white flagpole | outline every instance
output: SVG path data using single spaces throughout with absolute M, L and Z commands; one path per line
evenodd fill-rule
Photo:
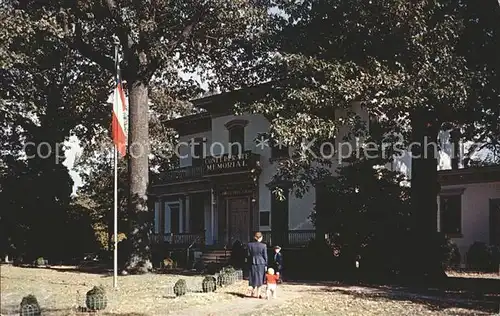
M 114 145 L 114 151 L 113 149 L 114 155 L 114 215 L 113 213 L 114 221 L 114 258 L 113 273 L 114 271 L 113 278 L 113 288 L 117 289 L 118 285 L 117 283 L 118 273 L 118 160 L 117 147 L 118 146 Z M 118 54 L 119 42 L 115 41 L 115 50 L 116 78 L 118 80 L 118 65 L 119 61 Z M 116 87 L 115 89 L 115 100 L 116 98 Z M 116 80 L 115 81 L 116 86 Z
M 118 147 L 114 146 L 114 237 L 115 235 L 114 242 L 114 265 L 113 270 L 114 268 L 113 286 L 116 290 L 117 286 L 118 266 L 118 181 L 117 148 Z

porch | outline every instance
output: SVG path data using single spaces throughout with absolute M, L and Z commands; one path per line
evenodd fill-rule
M 224 241 L 222 242 L 209 243 L 207 244 L 205 239 L 206 233 L 205 231 L 197 233 L 172 233 L 154 234 L 152 238 L 152 243 L 156 245 L 164 245 L 171 248 L 181 248 L 183 249 L 192 247 L 193 248 L 224 248 L 229 249 L 232 247 L 232 243 Z M 284 248 L 299 248 L 307 246 L 310 241 L 316 237 L 316 230 L 290 230 L 284 233 L 274 233 L 271 231 L 263 231 L 263 242 L 267 244 L 270 248 L 277 245 Z
M 199 244 L 206 246 L 218 246 L 231 244 L 236 240 L 243 242 L 248 242 L 252 232 L 258 229 L 258 199 L 259 155 L 249 152 L 245 152 L 241 155 L 237 156 L 226 155 L 204 158 L 199 165 L 185 167 L 167 171 L 162 174 L 162 182 L 152 187 L 151 196 L 154 201 L 154 233 L 153 242 L 168 244 L 177 247 Z

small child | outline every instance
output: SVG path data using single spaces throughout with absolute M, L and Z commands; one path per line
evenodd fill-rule
M 266 275 L 267 290 L 266 297 L 268 299 L 271 297 L 271 293 L 273 298 L 276 298 L 277 284 L 278 278 L 279 280 L 279 275 L 275 275 L 274 269 L 273 268 L 269 268 Z
M 281 253 L 281 247 L 279 246 L 275 246 L 274 249 L 275 254 L 274 254 L 271 267 L 275 268 L 275 272 L 279 277 L 278 284 L 282 283 L 283 277 L 282 273 L 283 267 L 283 256 Z

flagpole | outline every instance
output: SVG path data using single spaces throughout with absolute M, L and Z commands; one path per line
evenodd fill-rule
M 118 162 L 117 147 L 114 143 L 114 151 L 113 149 L 114 157 L 114 216 L 113 214 L 114 220 L 114 247 L 113 280 L 113 288 L 117 289 L 118 285 L 117 283 L 118 275 Z M 115 40 L 115 59 L 116 79 L 118 79 L 118 70 L 119 56 L 118 58 L 119 50 L 119 42 Z M 116 85 L 117 80 L 115 80 Z

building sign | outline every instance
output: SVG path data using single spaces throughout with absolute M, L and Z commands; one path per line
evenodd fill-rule
M 208 174 L 214 174 L 226 172 L 230 172 L 247 170 L 251 167 L 250 162 L 252 157 L 250 152 L 246 152 L 241 155 L 236 156 L 229 156 L 228 154 L 218 157 L 208 157 L 204 159 L 205 172 Z
M 221 195 L 224 197 L 241 196 L 252 195 L 254 191 L 253 189 L 249 189 L 245 188 L 246 189 L 232 190 L 228 190 L 222 191 Z

